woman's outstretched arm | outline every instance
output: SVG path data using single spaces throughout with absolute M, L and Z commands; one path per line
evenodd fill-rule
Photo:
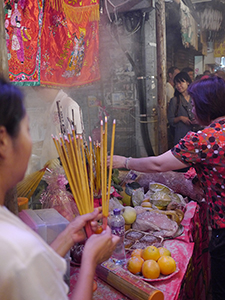
M 185 168 L 188 166 L 177 159 L 171 152 L 171 150 L 168 150 L 168 151 L 158 156 L 153 156 L 141 158 L 127 158 L 123 156 L 116 156 L 118 155 L 113 156 L 113 168 L 126 168 L 140 172 L 148 173 L 157 172 L 163 172 L 175 170 Z M 108 165 L 109 163 L 109 159 L 111 158 L 108 158 Z

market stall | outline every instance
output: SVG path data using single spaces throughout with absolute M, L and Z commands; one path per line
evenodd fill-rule
M 186 204 L 184 217 L 181 223 L 183 230 L 182 234 L 174 238 L 164 239 L 163 246 L 169 249 L 177 264 L 177 271 L 170 276 L 153 280 L 148 280 L 144 282 L 162 292 L 165 300 L 186 299 L 205 299 L 209 289 L 209 283 L 210 279 L 209 272 L 209 260 L 208 245 L 209 239 L 206 204 L 204 200 L 198 204 L 196 201 L 190 201 Z M 93 299 L 102 299 L 107 297 L 107 299 L 146 299 L 141 296 L 146 287 L 136 284 L 140 292 L 140 298 L 132 296 L 133 290 L 126 289 L 126 285 L 118 285 L 118 277 L 114 282 L 112 277 L 108 278 L 105 274 L 104 268 L 111 271 L 117 276 L 121 276 L 121 280 L 125 280 L 130 286 L 135 285 L 135 276 L 128 272 L 120 271 L 120 266 L 115 269 L 109 261 L 102 264 L 102 266 L 97 268 L 96 275 L 97 288 L 93 295 Z M 80 267 L 72 263 L 71 269 L 70 290 L 72 291 L 76 282 Z M 136 277 L 137 281 L 141 278 Z M 133 287 L 136 293 L 136 287 Z
M 132 272 L 127 265 L 119 266 L 113 263 L 111 259 L 98 266 L 96 270 L 96 276 L 97 288 L 94 292 L 93 299 L 101 299 L 106 297 L 106 292 L 110 293 L 108 299 L 129 299 L 133 300 L 140 299 L 146 300 L 181 299 L 205 299 L 209 288 L 209 266 L 208 247 L 209 237 L 206 205 L 201 188 L 195 180 L 195 173 L 191 171 L 187 174 L 175 172 L 152 173 L 148 174 L 131 171 L 122 172 L 117 169 L 112 170 L 112 160 L 114 137 L 112 141 L 109 172 L 107 177 L 107 153 L 105 145 L 107 138 L 107 120 L 105 120 L 105 137 L 103 133 L 103 127 L 101 133 L 103 142 L 100 147 L 95 149 L 95 159 L 93 165 L 93 150 L 91 138 L 89 149 L 85 148 L 82 142 L 82 137 L 71 136 L 60 138 L 61 142 L 53 137 L 63 167 L 80 215 L 93 211 L 94 206 L 102 206 L 103 218 L 101 226 L 103 231 L 107 224 L 112 225 L 111 213 L 116 209 L 120 209 L 125 221 L 126 230 L 124 242 L 127 261 L 132 254 L 132 250 L 139 248 L 143 250 L 153 244 L 147 239 L 143 243 L 142 238 L 149 234 L 160 239 L 159 245 L 154 247 L 166 247 L 174 261 L 174 268 L 170 273 L 164 274 L 161 268 L 156 277 L 148 277 L 144 275 L 143 268 L 136 272 Z M 81 260 L 76 260 L 76 246 L 72 258 L 71 267 L 70 290 L 73 290 L 79 274 L 79 264 Z M 130 229 L 134 233 L 141 233 L 140 238 L 136 236 L 131 243 L 127 237 Z M 128 208 L 136 214 L 133 220 L 125 218 L 125 214 Z M 85 227 L 88 238 L 92 233 L 90 227 Z M 159 266 L 159 257 L 153 262 Z M 144 262 L 151 260 L 142 256 Z M 60 207 L 60 213 L 64 213 L 64 208 Z M 115 131 L 115 122 L 113 122 L 113 134 Z M 56 172 L 57 179 L 61 173 Z M 129 245 L 125 245 L 127 239 Z M 78 249 L 82 256 L 82 250 Z

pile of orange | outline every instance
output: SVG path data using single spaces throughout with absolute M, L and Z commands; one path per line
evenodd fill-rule
M 154 279 L 158 278 L 161 274 L 165 275 L 169 275 L 173 273 L 176 269 L 176 264 L 174 260 L 171 256 L 170 252 L 167 248 L 163 247 L 148 246 L 144 249 L 136 249 L 132 252 L 130 257 L 127 263 L 127 269 L 133 274 L 142 274 L 145 278 L 150 279 Z

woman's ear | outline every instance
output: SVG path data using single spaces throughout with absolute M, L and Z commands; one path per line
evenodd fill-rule
M 9 136 L 7 132 L 5 127 L 4 126 L 0 126 L 0 157 L 5 157 L 6 153 L 7 155 L 9 140 Z

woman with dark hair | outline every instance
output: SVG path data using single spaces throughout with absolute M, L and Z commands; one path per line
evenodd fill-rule
M 147 157 L 143 158 L 127 158 L 123 156 L 113 156 L 113 168 L 125 168 L 147 173 L 156 172 L 163 172 L 181 169 L 192 166 L 195 170 L 204 191 L 209 210 L 209 221 L 212 228 L 212 236 L 209 247 L 211 258 L 211 271 L 213 300 L 223 300 L 225 293 L 225 286 L 224 282 L 225 274 L 225 80 L 216 76 L 193 82 L 187 90 L 192 98 L 193 112 L 197 121 L 205 128 L 196 133 L 194 132 L 189 132 L 172 149 L 158 156 Z M 108 158 L 108 165 L 111 159 Z
M 170 101 L 167 114 L 168 121 L 173 132 L 174 140 L 172 145 L 176 145 L 181 138 L 185 136 L 188 131 L 194 131 L 198 130 L 199 126 L 196 126 L 196 121 L 192 112 L 192 108 L 190 95 L 188 93 L 188 87 L 192 82 L 189 76 L 186 72 L 179 72 L 174 78 L 175 91 L 174 96 Z
M 31 152 L 31 139 L 29 131 L 29 123 L 23 101 L 23 96 L 19 89 L 0 79 L 0 246 L 0 299 L 9 300 L 15 300 L 19 299 L 28 300 L 59 300 L 67 299 L 68 286 L 64 282 L 63 277 L 66 270 L 66 262 L 63 258 L 74 244 L 85 239 L 85 234 L 83 228 L 87 222 L 91 222 L 92 229 L 96 231 L 97 225 L 96 219 L 101 218 L 100 210 L 96 209 L 91 213 L 76 217 L 56 239 L 50 246 L 38 235 L 4 206 L 5 193 L 23 179 Z M 99 235 L 93 234 L 86 242 L 82 256 L 82 260 L 79 278 L 71 298 L 69 299 L 92 299 L 93 282 L 96 266 L 110 257 L 115 247 L 119 240 L 119 237 L 113 236 L 108 226 L 105 231 Z

